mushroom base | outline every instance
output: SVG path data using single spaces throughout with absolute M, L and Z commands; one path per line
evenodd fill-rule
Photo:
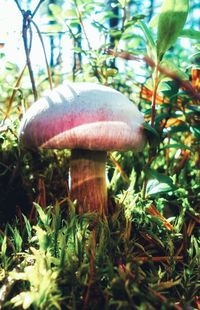
M 100 214 L 107 214 L 107 194 L 105 172 L 105 168 L 107 155 L 106 152 L 98 151 L 93 151 L 76 149 L 72 150 L 71 157 L 70 171 L 71 177 L 71 186 L 70 197 L 72 201 L 77 201 L 78 213 L 91 212 L 96 212 Z

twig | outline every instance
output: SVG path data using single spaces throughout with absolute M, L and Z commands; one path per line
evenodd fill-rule
M 80 11 L 76 0 L 74 0 L 75 5 L 77 12 L 77 13 L 79 20 L 81 26 L 87 42 L 89 50 L 92 50 L 92 48 L 86 32 L 85 27 L 83 22 L 81 13 Z
M 24 46 L 26 57 L 27 64 L 29 71 L 30 79 L 31 81 L 34 98 L 35 102 L 36 101 L 38 97 L 35 83 L 34 76 L 31 63 L 30 56 L 30 50 L 28 46 L 27 30 L 29 29 L 30 33 L 31 31 L 31 27 L 30 23 L 31 19 L 31 12 L 29 11 L 25 11 L 23 15 L 23 21 L 22 34 Z
M 35 22 L 31 19 L 31 23 L 33 24 L 37 31 L 42 47 L 45 59 L 46 66 L 47 70 L 48 78 L 50 86 L 50 89 L 53 89 L 53 85 L 52 80 L 50 69 L 48 63 L 48 61 L 45 48 L 44 42 L 40 31 L 39 28 Z
M 77 0 L 74 0 L 74 3 L 76 8 L 79 21 L 80 24 L 84 34 L 85 38 L 87 42 L 88 48 L 90 52 L 92 51 L 92 47 L 91 45 L 87 34 L 85 28 L 82 17 L 81 13 L 78 6 Z M 91 54 L 91 59 L 90 63 L 93 70 L 94 74 L 97 78 L 99 82 L 103 82 L 102 81 L 101 77 L 98 71 L 96 63 L 93 64 L 92 62 L 93 61 L 97 61 L 96 60 Z
M 45 0 L 40 0 L 32 14 L 32 19 L 34 17 L 40 6 Z
M 13 101 L 19 86 L 24 73 L 27 65 L 25 65 L 21 72 L 19 77 L 18 78 L 12 93 L 11 97 L 9 99 L 8 106 L 3 122 L 4 124 L 9 115 L 12 105 Z
M 129 179 L 126 173 L 123 169 L 119 163 L 114 157 L 112 154 L 113 153 L 109 153 L 108 155 L 110 159 L 114 164 L 116 168 L 120 173 L 125 182 L 128 184 L 130 183 Z
M 172 258 L 175 261 L 183 261 L 183 256 L 174 256 L 173 258 L 168 256 L 163 256 L 153 257 L 149 257 L 143 256 L 145 257 L 135 257 L 134 256 L 133 261 L 151 262 L 151 261 L 154 262 L 171 262 Z
M 16 4 L 22 15 L 23 15 L 23 11 L 24 12 L 18 2 L 18 0 L 14 0 Z
M 167 220 L 156 208 L 152 203 L 151 206 L 147 208 L 147 212 L 153 216 L 159 218 L 163 223 L 163 224 L 165 227 L 166 228 L 171 231 L 175 230 L 174 229 L 174 228 Z
M 157 66 L 159 72 L 169 77 L 174 80 L 179 84 L 182 89 L 186 90 L 189 94 L 193 96 L 193 99 L 199 102 L 200 102 L 200 94 L 194 89 L 189 81 L 183 80 L 174 72 L 167 69 L 167 68 L 160 65 Z M 112 55 L 115 57 L 118 57 L 126 60 L 130 60 L 143 61 L 147 63 L 150 67 L 155 68 L 156 65 L 154 61 L 148 56 L 147 55 L 143 56 L 136 56 L 131 54 L 124 51 L 117 52 L 108 49 L 107 51 L 106 49 L 107 54 Z

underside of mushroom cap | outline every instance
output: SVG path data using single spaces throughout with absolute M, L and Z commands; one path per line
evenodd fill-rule
M 79 148 L 91 150 L 104 150 L 108 151 L 117 150 L 121 151 L 141 148 L 144 142 L 143 129 L 143 124 L 144 120 L 142 115 L 134 104 L 129 101 L 127 97 L 112 88 L 92 83 L 68 83 L 48 92 L 44 97 L 34 103 L 26 112 L 22 120 L 19 132 L 20 143 L 25 147 L 30 148 L 55 148 L 60 149 L 65 148 L 72 149 Z

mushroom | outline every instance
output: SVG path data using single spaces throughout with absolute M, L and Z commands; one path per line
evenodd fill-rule
M 70 171 L 71 181 L 70 198 L 77 201 L 78 212 L 82 213 L 84 211 L 90 212 L 107 213 L 107 196 L 105 168 L 108 151 L 120 151 L 135 150 L 140 148 L 144 145 L 143 123 L 144 121 L 143 116 L 136 106 L 125 96 L 119 92 L 109 87 L 97 84 L 84 82 L 80 83 L 72 83 L 64 84 L 47 93 L 44 97 L 34 103 L 27 111 L 22 119 L 19 132 L 19 139 L 24 148 L 71 149 Z

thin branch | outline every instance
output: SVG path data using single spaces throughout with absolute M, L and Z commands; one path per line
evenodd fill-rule
M 23 23 L 22 34 L 24 46 L 26 57 L 27 64 L 29 71 L 30 79 L 31 81 L 34 98 L 35 102 L 38 98 L 35 82 L 34 77 L 34 76 L 31 63 L 30 56 L 30 49 L 28 45 L 28 44 L 27 32 L 28 28 L 31 34 L 31 27 L 30 23 L 31 19 L 30 15 L 30 11 L 25 11 L 23 15 Z M 32 34 L 31 35 L 32 37 Z
M 14 0 L 18 8 L 22 15 L 23 15 L 24 11 L 21 7 L 18 2 L 18 0 Z
M 53 89 L 53 85 L 52 80 L 50 69 L 48 63 L 48 61 L 45 48 L 44 42 L 40 31 L 39 28 L 35 22 L 31 19 L 31 23 L 33 24 L 37 31 L 40 41 L 41 42 L 44 55 L 45 59 L 46 66 L 47 70 L 48 78 L 50 86 L 50 89 Z
M 45 0 L 40 0 L 38 4 L 32 14 L 32 19 L 34 17 L 40 6 L 44 1 L 47 1 Z
M 190 82 L 186 80 L 182 80 L 175 72 L 169 70 L 165 67 L 158 65 L 158 71 L 166 76 L 167 76 L 174 80 L 179 84 L 181 88 L 185 90 L 191 95 L 192 95 L 194 100 L 200 101 L 200 95 L 192 86 Z M 116 52 L 108 49 L 107 51 L 106 49 L 107 54 L 112 55 L 115 57 L 118 57 L 126 60 L 130 60 L 143 61 L 147 63 L 150 67 L 155 68 L 156 64 L 155 63 L 150 57 L 146 55 L 142 56 L 136 56 L 131 54 L 124 51 Z
M 22 78 L 24 74 L 25 70 L 27 66 L 28 65 L 25 65 L 21 72 L 19 77 L 18 78 L 12 93 L 11 97 L 9 98 L 8 107 L 4 118 L 3 123 L 5 123 L 5 121 L 8 117 L 11 110 L 12 104 L 14 100 L 14 98 L 16 94 L 16 92 L 17 92 Z
M 90 52 L 92 51 L 92 47 L 89 40 L 87 33 L 85 29 L 84 23 L 83 22 L 82 15 L 79 9 L 78 5 L 77 0 L 74 0 L 74 2 L 78 17 L 79 21 L 80 24 L 84 34 L 88 47 L 88 48 Z M 91 53 L 91 58 L 90 63 L 92 67 L 94 74 L 97 78 L 100 83 L 102 82 L 101 76 L 100 75 L 97 69 L 96 60 L 92 55 Z
M 85 38 L 87 42 L 89 50 L 92 50 L 92 47 L 90 43 L 89 39 L 87 35 L 83 21 L 81 12 L 80 11 L 76 0 L 74 0 L 75 5 L 77 12 L 80 24 L 82 28 L 83 32 L 85 36 Z
M 183 256 L 172 256 L 174 257 L 166 256 L 162 256 L 150 257 L 144 256 L 140 257 L 142 256 L 138 256 L 133 258 L 133 261 L 136 262 L 140 261 L 144 263 L 145 262 L 164 262 L 169 263 L 173 260 L 174 261 L 178 261 L 182 262 L 183 260 Z

